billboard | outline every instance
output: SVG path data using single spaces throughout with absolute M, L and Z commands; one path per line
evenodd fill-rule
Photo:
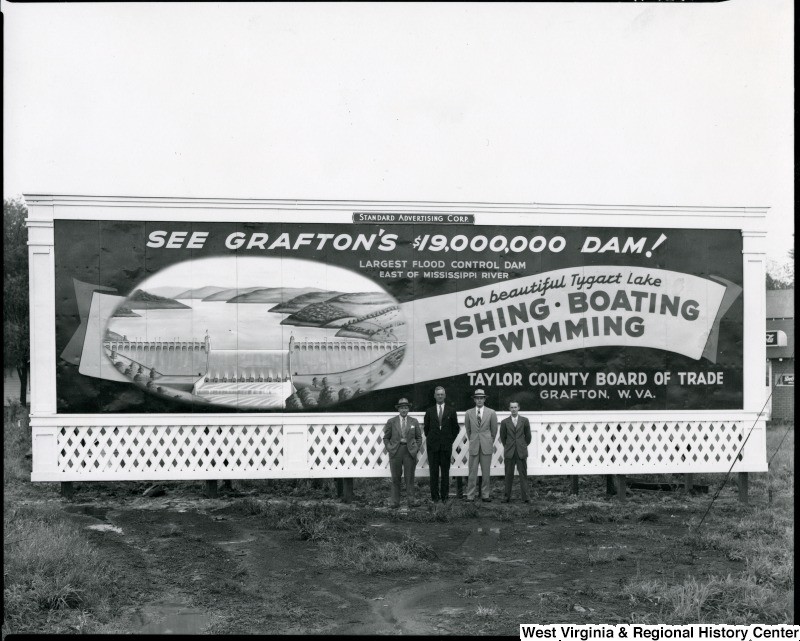
M 504 409 L 514 399 L 527 411 L 743 409 L 743 352 L 742 239 L 740 230 L 550 226 L 475 225 L 472 215 L 354 213 L 352 222 L 187 222 L 55 220 L 57 407 L 59 413 L 324 412 L 389 412 L 400 395 L 410 398 L 418 409 L 430 403 L 434 387 L 442 384 L 458 409 L 469 407 L 471 391 L 480 386 L 487 393 L 489 406 Z

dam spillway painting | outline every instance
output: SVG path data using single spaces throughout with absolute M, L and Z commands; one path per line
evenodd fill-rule
M 138 284 L 116 309 L 103 334 L 103 353 L 128 380 L 156 395 L 188 403 L 201 403 L 246 409 L 306 411 L 330 407 L 366 392 L 390 376 L 404 358 L 407 326 L 396 300 L 370 280 L 353 271 L 306 260 L 265 257 L 216 257 L 182 262 L 162 270 Z

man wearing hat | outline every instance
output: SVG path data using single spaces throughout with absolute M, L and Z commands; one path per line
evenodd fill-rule
M 491 502 L 490 493 L 490 469 L 494 442 L 497 434 L 498 426 L 497 416 L 494 410 L 485 406 L 486 395 L 482 389 L 476 389 L 473 396 L 476 406 L 465 412 L 465 424 L 469 445 L 467 501 L 474 501 L 476 492 L 478 465 L 481 467 L 482 477 L 481 497 L 483 501 Z
M 401 398 L 396 405 L 399 415 L 389 419 L 384 427 L 383 434 L 383 440 L 389 455 L 389 460 L 392 483 L 391 507 L 395 508 L 399 507 L 401 474 L 405 474 L 407 499 L 409 506 L 417 506 L 414 496 L 414 477 L 418 454 L 422 441 L 422 432 L 418 420 L 409 416 L 410 402 L 405 398 Z

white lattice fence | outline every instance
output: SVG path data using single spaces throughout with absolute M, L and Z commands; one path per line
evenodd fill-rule
M 389 458 L 383 443 L 383 424 L 363 425 L 310 425 L 308 435 L 308 469 L 315 473 L 335 470 L 344 471 L 375 472 L 374 476 L 388 475 Z M 454 442 L 451 460 L 451 468 L 454 473 L 467 473 L 468 459 L 468 446 L 466 432 L 463 428 Z M 427 476 L 429 472 L 427 449 L 423 438 L 423 445 L 417 460 L 416 475 Z M 494 446 L 492 465 L 498 470 L 503 469 L 503 449 L 498 438 Z
M 388 455 L 382 441 L 382 425 L 368 424 L 353 425 L 313 424 L 308 427 L 307 443 L 308 447 L 308 467 L 311 472 L 316 473 L 327 471 L 346 471 L 352 469 L 363 471 L 374 471 L 376 476 L 380 476 L 382 471 L 388 469 Z
M 538 465 L 547 469 L 557 469 L 560 474 L 571 468 L 574 474 L 588 473 L 584 470 L 630 469 L 634 471 L 677 471 L 712 470 L 727 471 L 736 458 L 743 462 L 745 450 L 741 450 L 746 436 L 744 426 L 736 421 L 682 422 L 637 422 L 543 423 L 538 426 Z
M 137 425 L 39 425 L 33 424 L 34 454 L 33 481 L 266 478 L 389 477 L 388 457 L 381 438 L 386 416 L 377 416 L 369 423 L 354 414 L 335 422 L 316 423 L 293 417 L 267 425 L 245 424 L 240 416 L 237 423 L 208 425 L 188 424 L 203 417 L 185 417 L 186 424 L 160 425 L 156 416 L 140 419 Z M 536 475 L 726 472 L 735 461 L 734 471 L 766 471 L 766 445 L 763 421 L 756 424 L 733 420 L 626 420 L 567 420 L 531 422 L 532 438 L 528 461 L 529 473 Z M 463 428 L 453 447 L 451 475 L 458 476 L 467 474 L 468 450 L 466 435 Z M 492 474 L 503 474 L 503 450 L 497 438 L 492 463 Z M 427 452 L 423 442 L 417 468 L 418 477 L 428 476 Z M 62 422 L 58 416 L 46 421 Z
M 229 472 L 266 473 L 283 470 L 282 426 L 228 426 L 181 426 L 63 427 L 58 432 L 58 466 L 60 471 L 90 477 L 96 474 L 140 475 L 144 478 L 156 478 L 160 475 L 186 475 L 215 473 L 224 475 Z

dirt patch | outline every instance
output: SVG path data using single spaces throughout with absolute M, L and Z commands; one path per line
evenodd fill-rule
M 329 499 L 282 500 L 256 493 L 207 500 L 187 489 L 168 488 L 166 495 L 152 498 L 99 492 L 93 501 L 83 491 L 80 503 L 54 501 L 62 512 L 87 530 L 93 544 L 110 552 L 135 583 L 137 596 L 95 632 L 268 634 L 511 634 L 520 622 L 619 622 L 644 619 L 659 612 L 658 600 L 633 599 L 624 586 L 636 577 L 682 581 L 686 576 L 725 575 L 741 571 L 743 562 L 718 549 L 687 545 L 687 523 L 705 508 L 707 498 L 640 494 L 622 506 L 598 492 L 583 499 L 541 495 L 530 504 L 483 504 L 476 511 L 437 512 L 430 503 L 400 514 L 383 509 L 378 501 L 365 500 L 346 506 Z M 411 572 L 356 572 L 345 567 L 323 567 L 321 559 L 326 540 L 314 540 L 291 524 L 305 509 L 310 515 L 351 516 L 346 537 L 374 541 L 375 545 L 416 541 L 431 552 Z M 40 492 L 32 501 L 53 501 L 53 497 Z M 743 509 L 729 499 L 722 499 L 729 510 Z

